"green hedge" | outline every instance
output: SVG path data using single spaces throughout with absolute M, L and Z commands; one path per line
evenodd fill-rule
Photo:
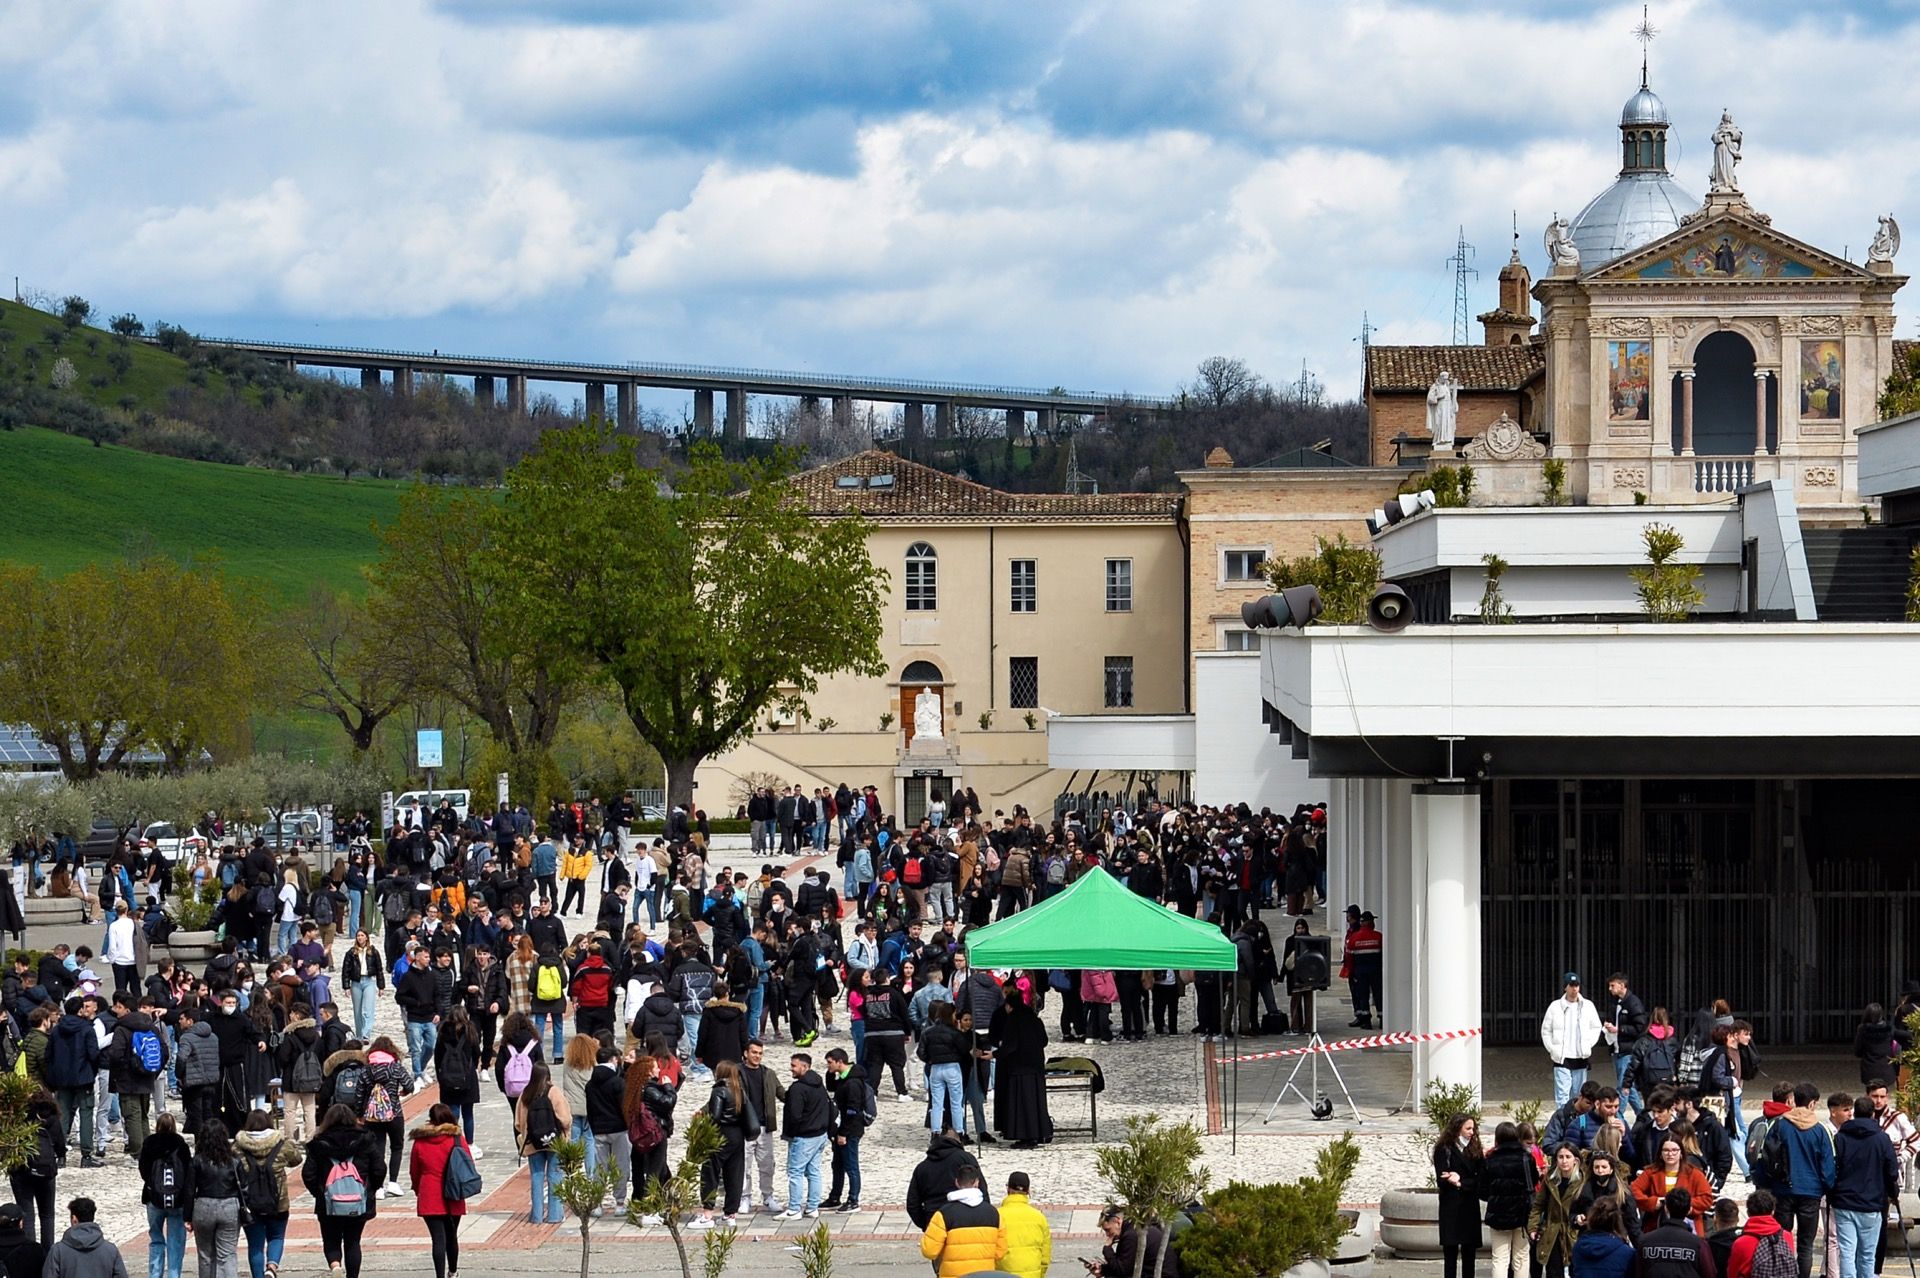
M 709 820 L 710 831 L 715 835 L 737 835 L 750 833 L 750 822 L 744 819 L 726 819 Z M 634 824 L 633 831 L 637 834 L 650 836 L 664 833 L 664 823 L 660 821 L 644 821 Z

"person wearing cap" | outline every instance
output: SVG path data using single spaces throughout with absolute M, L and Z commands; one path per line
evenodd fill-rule
M 1604 1032 L 1597 1007 L 1582 995 L 1580 978 L 1576 972 L 1567 971 L 1563 979 L 1564 994 L 1550 1005 L 1543 1015 L 1540 1028 L 1541 1041 L 1553 1065 L 1555 1106 L 1564 1105 L 1586 1080 L 1590 1053 Z
M 1383 939 L 1375 924 L 1375 917 L 1371 911 L 1357 911 L 1357 907 L 1349 906 L 1349 916 L 1354 919 L 1344 939 L 1342 965 L 1349 982 L 1355 1016 L 1349 1026 L 1359 1028 L 1372 1028 L 1372 1016 L 1377 1013 L 1384 1028 L 1384 1014 L 1382 1002 L 1383 980 Z
M 1030 1204 L 1030 1179 L 1026 1172 L 1016 1171 L 1009 1174 L 1005 1195 L 999 1207 L 999 1224 L 996 1265 L 998 1270 L 1022 1278 L 1045 1278 L 1052 1256 L 1050 1225 L 1045 1215 Z
M 0 1204 L 0 1274 L 7 1278 L 41 1278 L 47 1257 L 47 1247 L 26 1231 L 26 1211 L 18 1203 Z

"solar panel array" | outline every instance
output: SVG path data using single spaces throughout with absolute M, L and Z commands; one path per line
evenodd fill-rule
M 22 725 L 0 724 L 0 769 L 21 770 L 53 770 L 59 767 L 56 753 L 40 740 L 31 728 Z M 159 751 L 141 749 L 129 753 L 121 762 L 136 765 L 157 765 L 164 762 L 164 757 Z

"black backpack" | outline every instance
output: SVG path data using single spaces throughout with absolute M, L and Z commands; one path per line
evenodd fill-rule
M 536 1149 L 547 1150 L 561 1134 L 561 1128 L 550 1100 L 546 1096 L 533 1097 L 528 1095 L 525 1099 L 526 1110 L 525 1133 L 527 1144 Z
M 277 1163 L 279 1152 L 284 1142 L 276 1142 L 263 1156 L 256 1156 L 242 1151 L 238 1155 L 243 1175 L 242 1200 L 247 1210 L 256 1220 L 276 1217 L 281 1214 L 280 1199 L 285 1187 L 284 1175 Z
M 323 1083 L 323 1068 L 318 1049 L 319 1041 L 316 1035 L 314 1046 L 304 1047 L 296 1053 L 288 1069 L 284 1089 L 293 1094 L 309 1095 L 319 1093 Z
M 175 1151 L 157 1160 L 149 1170 L 146 1184 L 152 1204 L 161 1210 L 169 1212 L 183 1210 L 186 1205 L 187 1166 L 184 1151 Z
M 37 1131 L 35 1150 L 25 1159 L 24 1169 L 31 1175 L 42 1178 L 51 1178 L 55 1176 L 65 1149 L 63 1132 L 56 1132 L 52 1126 L 43 1120 Z
M 444 1089 L 464 1091 L 477 1085 L 474 1063 L 463 1045 L 451 1043 L 439 1067 L 439 1081 Z

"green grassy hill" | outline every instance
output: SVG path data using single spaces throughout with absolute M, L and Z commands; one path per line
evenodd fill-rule
M 84 440 L 40 428 L 0 432 L 0 559 L 36 564 L 56 573 L 119 555 L 130 542 L 144 541 L 177 556 L 217 550 L 233 575 L 263 582 L 282 600 L 296 600 L 316 581 L 358 593 L 363 588 L 359 568 L 377 555 L 373 524 L 390 520 L 407 485 L 401 481 L 345 480 L 175 459 L 112 446 L 96 447 Z
M 156 346 L 137 340 L 122 340 L 103 328 L 80 326 L 68 331 L 60 318 L 23 304 L 0 300 L 0 384 L 17 383 L 50 387 L 53 367 L 63 356 L 75 366 L 76 378 L 69 389 L 104 408 L 165 410 L 169 390 L 189 384 L 219 391 L 228 381 L 216 368 L 193 369 L 187 361 Z

